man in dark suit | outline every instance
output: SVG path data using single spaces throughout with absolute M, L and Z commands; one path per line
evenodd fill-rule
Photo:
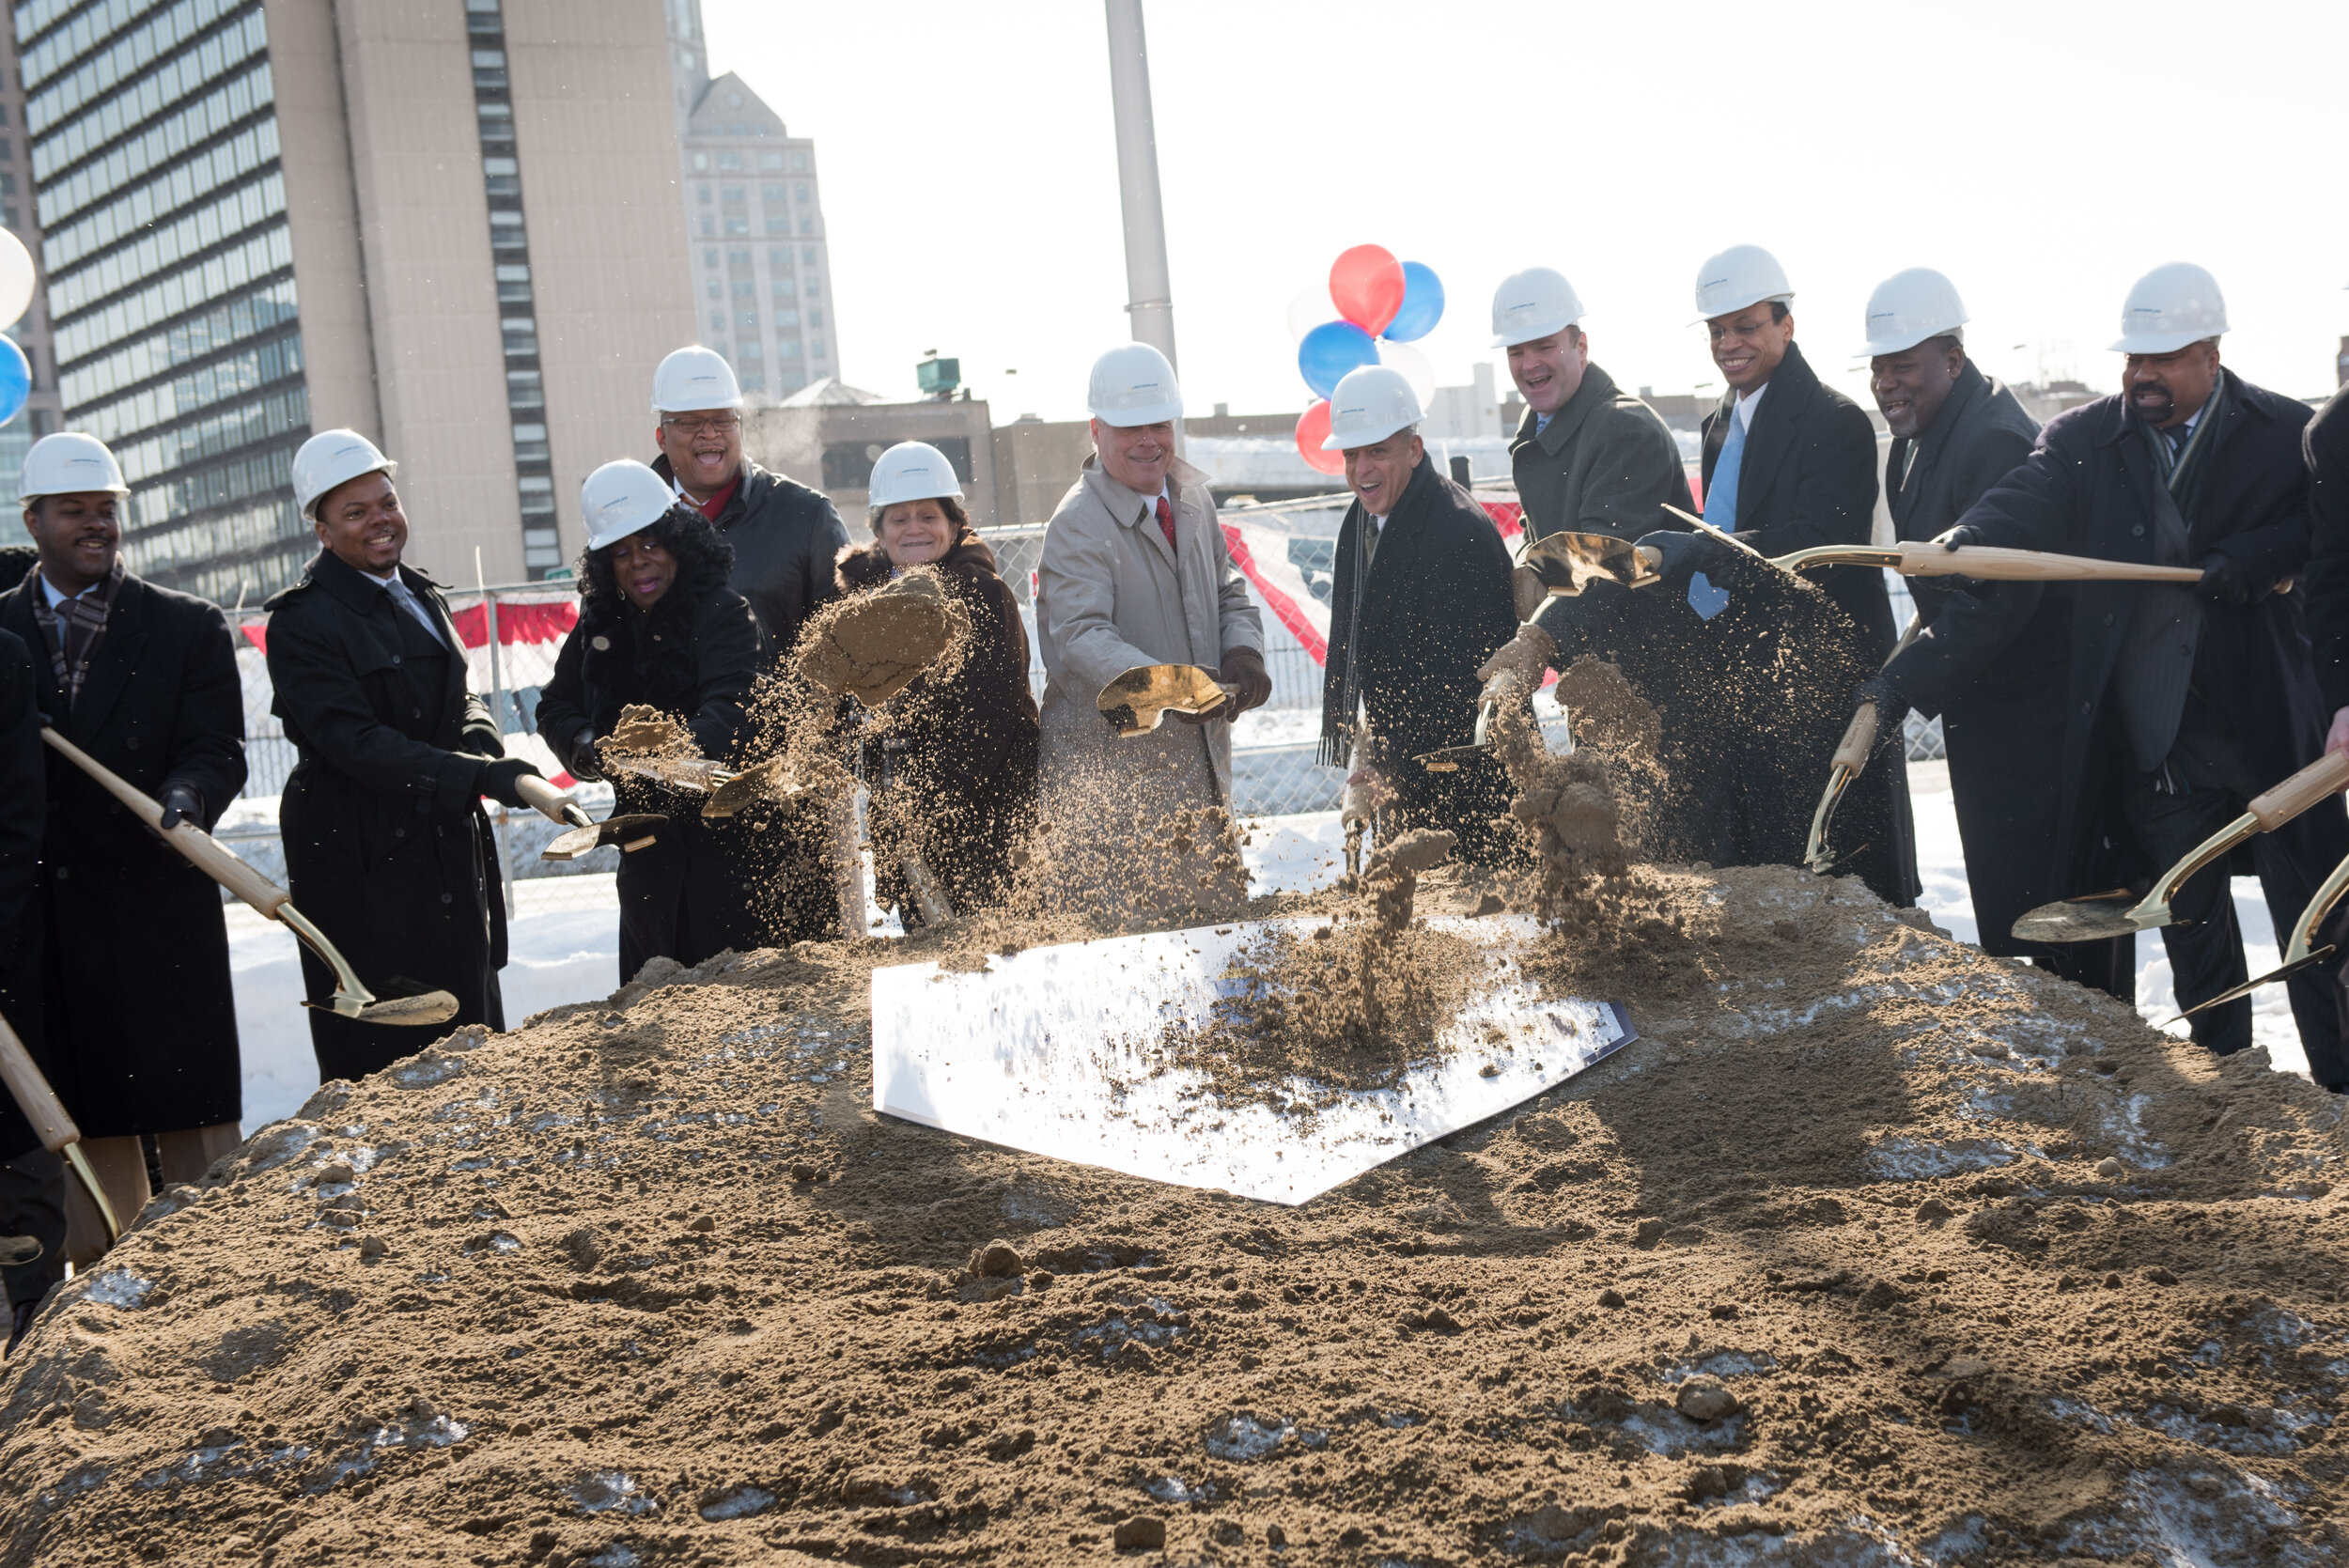
M 276 712 L 299 755 L 283 792 L 280 819 L 291 896 L 379 997 L 445 989 L 459 1004 L 452 1023 L 505 1028 L 497 971 L 506 962 L 506 924 L 491 832 L 480 797 L 522 808 L 518 779 L 537 772 L 526 760 L 504 756 L 501 731 L 483 700 L 469 689 L 463 648 L 438 584 L 401 561 L 409 530 L 394 484 L 396 466 L 357 432 L 338 429 L 311 438 L 293 460 L 293 489 L 322 547 L 300 582 L 271 599 L 267 654 Z M 358 1079 L 429 1043 L 424 1031 L 360 1022 L 314 1008 L 309 1022 L 322 1079 Z M 304 947 L 301 955 L 308 1000 L 325 1004 L 334 989 L 333 972 Z
M 1408 380 L 1392 367 L 1365 366 L 1344 377 L 1332 395 L 1330 449 L 1342 451 L 1355 501 L 1342 522 L 1336 551 L 1320 750 L 1322 763 L 1343 767 L 1365 712 L 1374 768 L 1394 797 L 1380 824 L 1386 836 L 1422 827 L 1452 831 L 1461 859 L 1489 863 L 1507 844 L 1492 825 L 1507 809 L 1507 779 L 1489 753 L 1464 761 L 1455 771 L 1430 772 L 1416 757 L 1472 740 L 1479 683 L 1476 671 L 1515 631 L 1508 553 L 1485 510 L 1430 462 L 1415 427 L 1423 414 Z
M 2019 940 L 2010 934 L 2017 917 L 2052 898 L 2073 594 L 2068 584 L 1920 577 L 1911 583 L 1921 631 L 1875 681 L 1882 724 L 1910 707 L 1941 720 L 1951 784 L 1981 946 L 1991 954 L 2022 957 L 2128 1000 L 2135 992 L 2127 941 L 2050 945 Z M 1984 376 L 1964 350 L 1965 306 L 1950 279 L 1930 269 L 1912 269 L 1886 280 L 1871 297 L 1866 320 L 1872 392 L 1892 435 L 1884 483 L 1897 537 L 1906 542 L 1937 539 L 1992 485 L 2029 458 L 2039 426 L 2003 384 Z
M 119 1216 L 134 1216 L 151 1195 L 142 1136 L 154 1138 L 164 1179 L 190 1183 L 241 1141 L 241 1068 L 221 891 L 69 759 L 52 753 L 46 765 L 50 807 L 43 844 L 45 1026 L 54 1088 L 82 1131 L 84 1150 Z M 244 785 L 242 702 L 231 632 L 218 606 L 145 582 L 121 564 L 119 509 L 127 490 L 112 453 L 88 434 L 61 432 L 37 442 L 24 458 L 23 521 L 38 550 L 38 567 L 0 598 L 0 625 L 38 652 L 36 692 L 44 719 L 62 736 L 162 804 L 165 825 L 187 819 L 208 830 Z M 95 1211 L 73 1188 L 75 1263 L 86 1266 L 108 1243 Z
M 2048 424 L 2029 461 L 1998 482 L 1943 538 L 1953 547 L 1975 542 L 2201 568 L 2199 586 L 2099 581 L 2077 585 L 2066 695 L 2058 895 L 2081 894 L 2159 873 L 2242 813 L 2248 800 L 2320 756 L 2327 716 L 2292 582 L 2310 556 L 2309 475 L 2300 447 L 2309 406 L 2248 383 L 2221 366 L 2218 337 L 2228 329 L 2217 280 L 2200 267 L 2173 262 L 2139 280 L 2123 313 L 2123 393 L 2070 410 Z M 2223 861 L 2190 879 L 2171 902 L 2180 923 L 2163 930 L 2180 1003 L 2189 1006 L 2243 982 L 2246 966 Z M 2331 799 L 2249 846 L 2279 932 L 2301 913 L 2324 872 L 2349 852 L 2349 820 Z M 2349 1084 L 2333 987 L 2338 957 L 2293 976 L 2288 992 L 2313 1075 L 2321 1085 Z M 2222 1056 L 2252 1043 L 2248 997 L 2195 1016 L 2194 1039 Z
M 1821 545 L 1869 543 L 1876 489 L 1874 427 L 1856 403 L 1821 382 L 1794 342 L 1793 293 L 1776 259 L 1757 246 L 1736 246 L 1711 258 L 1701 271 L 1695 296 L 1728 391 L 1703 424 L 1703 474 L 1705 521 L 1766 557 Z M 1707 668 L 1724 671 L 1724 701 L 1744 702 L 1737 743 L 1702 796 L 1719 820 L 1708 837 L 1754 843 L 1753 862 L 1787 855 L 1759 853 L 1762 845 L 1800 846 L 1828 772 L 1833 739 L 1820 752 L 1807 732 L 1793 745 L 1779 721 L 1779 691 L 1729 675 L 1729 664 L 1781 664 L 1787 658 L 1816 660 L 1816 669 L 1795 678 L 1828 706 L 1850 711 L 1849 695 L 1890 652 L 1895 640 L 1887 592 L 1878 567 L 1827 567 L 1822 586 L 1840 616 L 1822 633 L 1785 630 L 1791 583 L 1709 536 L 1666 529 L 1640 540 L 1664 555 L 1665 592 L 1678 594 L 1708 629 L 1691 643 Z M 1838 838 L 1858 847 L 1837 868 L 1859 876 L 1889 904 L 1909 906 L 1919 893 L 1900 726 L 1887 725 L 1865 773 L 1848 791 L 1838 820 Z
M 850 542 L 836 510 L 825 493 L 750 461 L 742 450 L 742 392 L 725 358 L 707 347 L 689 345 L 666 355 L 653 376 L 652 403 L 657 415 L 654 471 L 714 522 L 735 552 L 727 586 L 747 599 L 759 624 L 769 668 L 791 671 L 796 644 L 808 616 L 838 594 L 834 562 Z M 773 945 L 832 936 L 840 921 L 824 847 L 831 827 L 812 813 L 786 820 L 783 808 L 760 801 L 741 813 L 742 843 L 754 862 L 743 875 L 771 892 L 759 911 L 770 920 Z M 780 734 L 753 739 L 754 755 L 781 748 Z

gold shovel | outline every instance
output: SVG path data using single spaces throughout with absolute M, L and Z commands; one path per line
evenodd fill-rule
M 1237 687 L 1221 684 L 1212 673 L 1198 666 L 1171 663 L 1131 667 L 1103 687 L 1097 698 L 1097 710 L 1117 726 L 1120 737 L 1132 737 L 1153 733 L 1167 711 L 1200 716 L 1213 713 L 1237 693 Z
M 401 1026 L 429 1026 L 445 1022 L 458 1013 L 458 1001 L 447 991 L 432 991 L 413 996 L 380 999 L 368 990 L 326 937 L 290 903 L 290 894 L 265 877 L 192 821 L 184 821 L 163 832 L 159 804 L 46 725 L 41 738 L 85 771 L 192 863 L 262 915 L 285 925 L 335 973 L 337 983 L 328 1011 L 363 1022 Z
M 1880 717 L 1874 700 L 1859 704 L 1831 759 L 1829 779 L 1814 814 L 1805 852 L 1805 866 L 1815 875 L 1826 875 L 1835 861 L 1827 845 L 1827 833 L 1843 795 L 1864 768 L 1875 742 Z M 1882 667 L 1886 668 L 1917 640 L 1922 629 L 1921 617 L 1912 614 L 1911 621 Z
M 2313 805 L 2349 786 L 2349 754 L 2331 753 L 2249 801 L 2245 814 L 2196 847 L 2162 875 L 2143 898 L 2132 902 L 2130 890 L 2123 889 L 2050 903 L 2027 913 L 2015 923 L 2011 934 L 2017 939 L 2060 943 L 2098 940 L 2161 927 L 2175 923 L 2170 903 L 2188 878 L 2258 834 L 2279 829 Z
M 638 850 L 655 842 L 655 831 L 668 819 L 658 813 L 616 815 L 601 823 L 595 822 L 582 806 L 541 776 L 522 774 L 516 786 L 527 804 L 552 820 L 567 825 L 568 830 L 549 842 L 541 850 L 542 862 L 569 862 L 608 845 L 618 845 L 624 853 Z
M 2337 950 L 2333 944 L 2314 947 L 2317 932 L 2349 888 L 2349 859 L 2344 859 L 2326 879 L 2295 923 L 2281 963 L 2278 968 L 2185 1010 L 2166 1022 L 2174 1022 L 2247 995 L 2269 984 L 2279 982 L 2331 955 Z
M 0 1017 L 0 1077 L 47 1150 L 62 1154 L 93 1201 L 112 1238 L 120 1238 L 121 1226 L 98 1177 L 79 1147 L 80 1133 L 13 1028 Z

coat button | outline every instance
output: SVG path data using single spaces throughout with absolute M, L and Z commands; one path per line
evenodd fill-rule
M 2133 536 L 2142 536 L 2146 531 L 2143 524 L 2133 525 L 2131 530 Z
M 61 865 L 54 869 L 54 878 L 61 881 L 69 878 L 69 868 Z
M 125 745 L 127 749 L 133 751 L 138 750 L 139 740 L 136 737 L 126 737 Z
M 395 828 L 395 837 L 404 839 L 407 831 L 403 828 Z
M 441 901 L 445 905 L 453 904 L 453 894 L 445 892 L 441 896 Z
M 421 716 L 421 709 L 416 707 L 412 707 L 412 718 L 420 720 Z
M 2092 710 L 2092 703 L 2085 701 L 2080 706 L 2081 711 L 2083 715 L 2090 714 Z
M 2114 624 L 2115 617 L 2113 613 L 2108 612 L 2103 618 L 2103 624 L 2108 627 Z

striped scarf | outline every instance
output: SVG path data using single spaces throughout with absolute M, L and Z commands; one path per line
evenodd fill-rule
M 53 608 L 46 591 L 37 580 L 32 596 L 34 614 L 49 647 L 54 677 L 65 695 L 68 713 L 72 710 L 95 653 L 103 637 L 112 601 L 126 573 L 118 557 L 106 577 L 83 594 L 62 599 Z

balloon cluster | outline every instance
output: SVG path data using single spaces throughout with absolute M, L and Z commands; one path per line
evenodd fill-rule
M 36 281 L 35 263 L 22 241 L 11 232 L 0 228 L 0 323 L 14 324 L 24 315 L 32 301 Z M 0 334 L 0 425 L 6 425 L 23 411 L 31 390 L 31 366 L 23 351 L 11 338 Z
M 1431 332 L 1441 317 L 1445 293 L 1434 271 L 1422 263 L 1400 261 L 1381 246 L 1364 244 L 1346 249 L 1334 261 L 1326 286 L 1308 287 L 1291 303 L 1288 318 L 1291 335 L 1297 340 L 1299 370 L 1317 398 L 1298 421 L 1295 442 L 1306 462 L 1319 472 L 1334 474 L 1343 472 L 1343 456 L 1321 448 L 1330 430 L 1329 398 L 1346 373 L 1367 365 L 1385 365 L 1402 373 L 1411 384 L 1423 411 L 1434 400 L 1434 372 L 1423 353 L 1408 345 Z

